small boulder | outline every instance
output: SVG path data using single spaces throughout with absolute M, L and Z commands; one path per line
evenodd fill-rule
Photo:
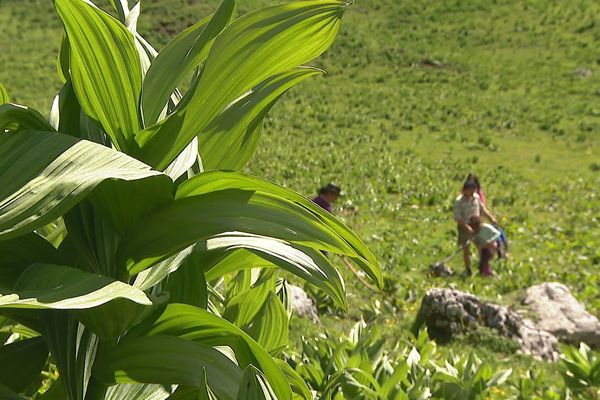
M 584 67 L 580 67 L 576 69 L 575 74 L 580 77 L 585 78 L 592 76 L 592 71 L 589 69 Z
M 319 322 L 319 318 L 318 316 L 316 307 L 312 299 L 308 297 L 305 291 L 301 288 L 292 284 L 288 284 L 288 290 L 292 300 L 292 309 L 295 314 L 299 316 L 306 316 L 314 322 Z
M 448 266 L 443 263 L 440 262 L 430 265 L 429 275 L 433 276 L 434 277 L 448 277 L 454 275 L 454 271 Z
M 426 323 L 430 335 L 435 339 L 445 341 L 450 340 L 454 336 L 470 329 L 475 329 L 479 325 L 494 329 L 501 335 L 515 340 L 520 346 L 523 352 L 545 360 L 555 361 L 558 357 L 557 347 L 559 342 L 553 335 L 539 328 L 532 322 L 523 318 L 516 312 L 504 306 L 486 302 L 469 293 L 451 289 L 435 288 L 429 290 L 424 297 L 417 318 L 416 327 Z
M 600 347 L 600 323 L 598 319 L 587 311 L 583 305 L 576 300 L 566 285 L 556 282 L 545 282 L 528 288 L 523 302 L 538 321 L 536 326 L 553 334 L 562 340 L 576 345 L 581 341 L 593 347 Z

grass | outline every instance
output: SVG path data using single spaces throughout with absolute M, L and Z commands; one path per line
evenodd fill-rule
M 291 331 L 314 335 L 323 329 L 344 333 L 362 315 L 372 313 L 393 341 L 405 339 L 424 291 L 433 286 L 456 287 L 499 302 L 507 302 L 525 287 L 545 281 L 564 281 L 591 312 L 600 317 L 600 229 L 600 74 L 598 46 L 600 26 L 595 23 L 600 7 L 596 1 L 580 0 L 570 2 L 497 0 L 399 2 L 395 0 L 362 0 L 349 9 L 335 46 L 314 64 L 328 70 L 328 76 L 308 82 L 288 93 L 267 118 L 262 145 L 247 170 L 311 196 L 321 184 L 335 180 L 347 194 L 335 211 L 357 231 L 375 253 L 395 291 L 374 296 L 345 269 L 351 312 L 343 317 L 334 312 L 322 316 L 322 327 L 296 320 Z M 29 0 L 3 0 L 0 4 L 0 79 L 15 101 L 47 112 L 59 84 L 54 65 L 62 30 L 49 1 Z M 462 181 L 470 170 L 479 174 L 493 209 L 512 242 L 511 259 L 494 267 L 498 275 L 493 279 L 428 279 L 426 273 L 427 266 L 453 252 L 455 240 L 450 208 Z M 159 48 L 174 34 L 208 14 L 218 1 L 144 0 L 140 30 Z M 503 365 L 534 366 L 552 371 L 553 367 L 524 357 L 515 358 L 501 339 L 492 340 L 493 333 L 485 332 L 482 337 L 465 337 L 449 347 L 457 352 L 475 346 L 483 357 Z M 240 0 L 240 12 L 273 2 L 265 0 Z M 450 265 L 460 271 L 462 262 L 457 257 Z

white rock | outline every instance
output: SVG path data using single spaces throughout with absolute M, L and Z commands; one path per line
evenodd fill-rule
M 538 320 L 537 325 L 540 329 L 546 330 L 564 341 L 576 344 L 584 342 L 593 347 L 600 347 L 600 322 L 596 317 L 587 312 L 584 306 L 578 302 L 565 285 L 557 282 L 546 282 L 539 285 L 533 286 L 526 290 L 526 296 L 523 302 Z
M 292 299 L 292 308 L 294 313 L 299 316 L 305 316 L 309 318 L 314 322 L 318 322 L 319 320 L 316 307 L 312 300 L 308 296 L 305 291 L 301 288 L 292 284 L 288 284 L 288 290 L 290 295 Z

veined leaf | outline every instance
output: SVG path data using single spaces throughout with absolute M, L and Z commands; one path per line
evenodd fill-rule
M 277 397 L 262 373 L 252 365 L 250 365 L 245 369 L 243 378 L 238 395 L 236 400 L 277 400 Z
M 149 289 L 160 282 L 171 273 L 176 271 L 185 261 L 194 249 L 194 246 L 190 246 L 175 254 L 161 262 L 145 270 L 136 276 L 133 286 L 145 291 Z
M 145 291 L 159 283 L 171 273 L 177 270 L 182 265 L 195 247 L 192 245 L 147 269 L 138 274 L 135 278 L 133 286 Z
M 252 364 L 261 369 L 266 376 L 280 400 L 291 399 L 291 390 L 281 370 L 263 348 L 253 339 L 239 328 L 223 319 L 203 309 L 183 304 L 168 304 L 162 314 L 157 314 L 154 319 L 148 319 L 132 329 L 125 337 L 124 342 L 136 342 L 143 336 L 176 336 L 184 339 L 214 346 L 228 346 L 232 348 L 240 366 L 244 369 L 247 365 Z M 210 384 L 210 370 L 208 366 L 209 380 Z
M 161 170 L 165 168 L 188 144 L 202 130 L 231 102 L 269 77 L 296 67 L 317 57 L 329 47 L 337 33 L 345 4 L 340 1 L 312 0 L 267 7 L 248 14 L 232 22 L 216 39 L 210 51 L 202 74 L 192 94 L 185 100 L 185 105 L 161 122 L 142 131 L 135 138 L 141 149 L 140 159 Z
M 372 279 L 381 285 L 382 277 L 375 258 L 358 237 L 334 217 L 300 195 L 270 182 L 239 173 L 214 171 L 201 174 L 187 181 L 178 188 L 175 201 L 155 211 L 142 219 L 126 234 L 121 243 L 118 258 L 120 264 L 126 264 L 131 275 L 139 272 L 179 250 L 197 241 L 206 239 L 228 232 L 240 232 L 253 235 L 266 236 L 296 245 L 346 255 L 354 259 Z M 163 228 L 167 223 L 178 228 L 167 234 Z
M 60 382 L 64 388 L 65 400 L 83 400 L 87 392 L 98 344 L 97 337 L 75 320 L 64 310 L 53 310 L 40 313 L 40 321 L 43 326 L 44 337 L 54 361 L 60 374 Z
M 64 266 L 36 264 L 27 268 L 21 275 L 15 285 L 14 292 L 0 295 L 0 307 L 21 308 L 64 309 L 82 309 L 96 307 L 118 298 L 124 298 L 142 305 L 151 305 L 152 303 L 143 292 L 127 284 L 106 277 L 85 272 L 77 269 Z
M 54 132 L 55 130 L 49 123 L 40 113 L 33 109 L 23 106 L 12 104 L 0 104 L 0 134 L 4 133 L 4 131 L 15 132 L 19 132 L 27 129 Z
M 224 0 L 214 16 L 205 18 L 182 32 L 170 41 L 155 59 L 149 69 L 143 84 L 142 99 L 142 108 L 145 126 L 149 126 L 157 122 L 161 111 L 166 105 L 170 97 L 185 76 L 205 60 L 215 38 L 231 21 L 235 13 L 236 5 L 236 0 Z
M 17 392 L 22 392 L 39 376 L 46 362 L 48 355 L 48 349 L 44 340 L 41 336 L 35 338 L 19 341 L 6 345 L 0 346 L 0 365 L 4 366 L 0 370 L 0 385 L 4 385 L 9 388 Z
M 289 321 L 286 309 L 275 293 L 270 292 L 262 307 L 253 319 L 251 325 L 247 330 L 250 335 L 257 340 L 257 342 L 271 354 L 277 355 L 288 342 L 289 325 Z
M 167 177 L 134 159 L 124 154 L 101 145 L 62 134 L 32 131 L 24 131 L 17 134 L 0 135 L 0 241 L 27 233 L 56 219 L 67 211 L 100 183 L 106 179 L 137 180 L 147 178 L 171 181 Z
M 198 136 L 198 148 L 202 161 L 205 170 L 221 169 L 226 170 L 239 170 L 244 167 L 256 150 L 260 136 L 263 120 L 267 113 L 282 94 L 293 86 L 310 77 L 321 74 L 322 70 L 311 68 L 297 68 L 271 77 L 229 106 L 209 124 Z
M 196 136 L 190 143 L 177 157 L 163 172 L 169 176 L 174 182 L 183 175 L 197 163 L 199 162 L 198 147 L 198 139 Z
M 187 181 L 178 188 L 176 198 L 185 197 L 227 189 L 234 189 L 250 190 L 255 192 L 268 194 L 286 199 L 308 210 L 320 220 L 324 221 L 330 227 L 352 247 L 358 256 L 353 258 L 363 269 L 372 280 L 382 287 L 383 279 L 375 256 L 355 233 L 343 224 L 338 218 L 327 212 L 305 197 L 295 192 L 267 180 L 240 173 L 212 171 L 202 174 Z
M 306 383 L 302 377 L 285 361 L 280 359 L 274 359 L 285 375 L 294 393 L 301 398 L 305 400 L 312 400 L 313 397 Z
M 169 386 L 165 387 L 164 385 L 152 384 L 118 384 L 108 388 L 106 395 L 103 400 L 163 400 L 168 399 L 170 395 Z
M 82 0 L 54 0 L 57 11 L 65 27 L 70 45 L 70 73 L 74 88 L 82 108 L 86 114 L 100 122 L 118 150 L 126 151 L 133 143 L 133 138 L 140 128 L 138 113 L 142 81 L 140 61 L 133 36 L 124 25 L 106 13 Z
M 59 77 L 64 84 L 70 79 L 69 66 L 70 51 L 69 46 L 69 41 L 66 33 L 63 33 L 63 36 L 61 40 L 61 45 L 59 49 L 59 53 L 57 59 L 57 70 Z
M 27 400 L 26 398 L 18 394 L 6 387 L 0 384 L 0 397 L 4 400 Z
M 107 219 L 85 199 L 78 204 L 66 213 L 63 217 L 68 234 L 68 238 L 72 243 L 72 249 L 77 255 L 76 259 L 81 260 L 85 266 L 87 271 L 103 275 L 109 277 L 116 277 L 116 273 L 114 259 L 114 255 L 119 239 L 118 235 Z
M 192 305 L 201 308 L 206 309 L 208 305 L 208 289 L 200 259 L 196 253 L 192 252 L 177 270 L 169 274 L 163 285 L 164 290 L 169 293 L 169 302 L 174 303 L 182 303 Z
M 8 93 L 5 87 L 0 83 L 0 105 L 11 102 L 10 101 L 10 98 Z
M 42 237 L 34 233 L 31 233 L 20 237 L 3 241 L 0 241 L 0 254 L 2 254 L 2 258 L 0 258 L 0 287 L 7 289 L 12 288 L 23 271 L 29 266 L 34 263 L 59 263 L 57 250 Z
M 244 269 L 259 268 L 274 268 L 278 265 L 264 258 L 260 254 L 244 248 L 233 248 L 231 247 L 215 248 L 208 251 L 206 247 L 209 241 L 203 241 L 196 246 L 202 245 L 201 253 L 203 260 L 203 267 L 205 270 L 205 277 L 208 282 L 213 281 L 228 274 L 237 272 Z
M 127 330 L 146 317 L 159 305 L 165 303 L 170 297 L 166 294 L 151 297 L 154 304 L 150 305 L 136 303 L 124 298 L 115 299 L 96 307 L 69 311 L 73 316 L 101 339 L 114 339 L 121 335 Z
M 117 17 L 118 16 L 120 21 L 125 24 L 127 17 L 129 13 L 128 1 L 126 0 L 110 0 L 110 2 L 113 7 L 117 13 Z
M 248 268 L 270 266 L 278 266 L 294 274 L 312 284 L 320 288 L 332 298 L 341 307 L 346 308 L 345 288 L 343 280 L 339 273 L 323 253 L 304 246 L 294 245 L 276 239 L 254 235 L 245 234 L 237 232 L 232 232 L 216 236 L 206 241 L 206 251 L 219 253 L 233 251 L 232 256 L 224 255 L 222 259 L 213 258 L 214 263 L 210 263 L 210 255 L 205 256 L 206 277 L 208 281 L 229 273 Z M 241 250 L 247 249 L 252 251 Z
M 287 199 L 264 192 L 240 189 L 232 185 L 231 188 L 197 194 L 189 191 L 185 197 L 180 196 L 178 192 L 176 200 L 142 218 L 126 233 L 121 242 L 117 258 L 122 266 L 125 262 L 130 273 L 134 274 L 177 251 L 197 241 L 205 239 L 227 232 L 240 231 L 246 233 L 267 236 L 321 250 L 348 255 L 352 257 L 359 257 L 353 248 L 341 237 L 309 210 Z M 182 187 L 210 185 L 210 180 L 216 176 L 203 173 L 187 181 Z M 168 232 L 163 229 L 167 224 L 174 228 Z
M 206 370 L 202 368 L 201 375 L 201 381 L 199 387 L 197 388 L 183 386 L 179 386 L 177 389 L 167 400 L 218 400 L 208 385 L 206 375 Z
M 237 326 L 242 327 L 246 327 L 255 317 L 259 313 L 270 294 L 274 289 L 274 282 L 271 280 L 267 280 L 237 294 L 230 298 L 223 313 L 223 317 Z
M 209 385 L 219 397 L 225 400 L 235 399 L 242 376 L 242 371 L 227 357 L 211 347 L 204 344 L 171 336 L 161 336 L 153 336 L 139 337 L 134 340 L 122 341 L 116 346 L 98 355 L 93 370 L 93 375 L 99 380 L 107 384 L 120 383 L 150 383 L 179 384 L 199 387 L 201 380 L 199 372 L 205 367 Z

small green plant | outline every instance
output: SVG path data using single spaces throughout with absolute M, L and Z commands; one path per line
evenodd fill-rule
M 561 357 L 562 369 L 561 373 L 565 382 L 567 388 L 575 394 L 590 399 L 596 399 L 600 398 L 600 357 L 585 344 L 581 343 L 579 348 L 565 345 L 561 347 L 562 352 Z

